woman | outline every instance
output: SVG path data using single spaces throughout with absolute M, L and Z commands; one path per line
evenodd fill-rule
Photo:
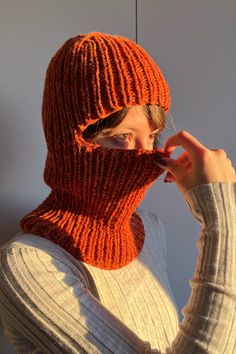
M 40 205 L 21 220 L 21 232 L 1 247 L 0 315 L 4 326 L 5 335 L 19 353 L 223 353 L 233 353 L 235 346 L 235 287 L 236 277 L 235 244 L 236 240 L 235 223 L 235 208 L 236 182 L 235 171 L 224 150 L 209 150 L 188 132 L 181 131 L 167 140 L 164 150 L 156 147 L 159 132 L 164 129 L 166 117 L 170 107 L 170 93 L 163 74 L 143 48 L 125 37 L 97 32 L 93 32 L 68 39 L 51 59 L 46 74 L 42 108 L 43 125 L 48 149 L 44 178 L 51 189 L 49 196 Z M 164 171 L 168 172 L 168 180 L 175 182 L 194 216 L 202 226 L 198 243 L 199 253 L 194 275 L 190 282 L 192 289 L 188 303 L 182 310 L 185 319 L 179 324 L 177 313 L 166 270 L 165 236 L 162 223 L 155 214 L 137 210 L 138 205 L 151 185 Z M 178 159 L 172 159 L 170 155 L 178 145 L 185 149 Z

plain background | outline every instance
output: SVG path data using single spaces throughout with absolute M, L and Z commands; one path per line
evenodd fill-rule
M 43 180 L 43 171 L 46 153 L 46 147 L 41 122 L 41 103 L 44 79 L 47 66 L 52 56 L 65 40 L 79 33 L 98 31 L 122 35 L 135 40 L 135 0 L 7 0 L 2 2 L 0 12 L 0 38 L 1 58 L 0 81 L 1 98 L 0 112 L 1 118 L 0 141 L 1 165 L 0 190 L 1 212 L 0 244 L 12 237 L 19 231 L 19 221 L 28 211 L 34 209 L 50 192 Z M 138 41 L 157 63 L 164 73 L 170 88 L 172 98 L 171 113 L 176 129 L 169 123 L 163 140 L 181 130 L 187 130 L 210 149 L 223 148 L 235 167 L 236 163 L 236 2 L 232 0 L 138 0 Z M 156 181 L 147 194 L 141 206 L 158 214 L 165 226 L 167 235 L 169 277 L 182 320 L 181 309 L 186 303 L 190 294 L 189 280 L 193 275 L 197 254 L 196 242 L 198 238 L 200 227 L 191 214 L 180 193 L 174 184 L 164 184 L 163 178 Z M 11 350 L 0 333 L 1 353 L 10 354 Z M 181 154 L 181 149 L 177 149 L 174 158 Z

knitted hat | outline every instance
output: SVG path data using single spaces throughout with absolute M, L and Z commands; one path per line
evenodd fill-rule
M 163 156 L 163 150 L 157 149 L 150 151 L 138 149 L 134 150 L 112 149 L 88 142 L 83 139 L 82 133 L 88 125 L 102 119 L 126 106 L 153 104 L 159 105 L 167 112 L 170 106 L 170 95 L 167 84 L 159 68 L 143 48 L 125 37 L 96 32 L 81 34 L 67 40 L 52 58 L 47 69 L 43 97 L 42 110 L 43 124 L 48 150 L 44 174 L 45 181 L 52 189 L 50 195 L 34 210 L 21 220 L 22 231 L 45 237 L 61 246 L 79 260 L 104 269 L 116 269 L 128 264 L 141 252 L 145 238 L 145 233 L 141 218 L 134 210 L 143 198 L 147 189 L 163 171 L 153 162 L 153 156 Z

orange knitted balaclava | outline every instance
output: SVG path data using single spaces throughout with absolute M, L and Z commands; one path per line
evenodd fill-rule
M 42 111 L 43 124 L 48 150 L 43 180 L 52 188 L 50 194 L 40 205 L 21 220 L 21 227 L 23 232 L 44 237 L 59 245 L 77 259 L 103 269 L 117 269 L 126 265 L 136 258 L 143 246 L 145 238 L 144 226 L 141 219 L 135 210 L 150 186 L 164 171 L 154 163 L 154 157 L 163 156 L 163 150 L 157 149 L 150 151 L 138 149 L 130 150 L 107 148 L 84 140 L 82 134 L 88 125 L 106 117 L 126 106 L 153 104 L 160 105 L 167 113 L 170 106 L 170 93 L 164 77 L 159 68 L 143 48 L 131 40 L 121 36 L 97 32 L 81 34 L 67 40 L 52 58 L 47 69 L 43 94 Z

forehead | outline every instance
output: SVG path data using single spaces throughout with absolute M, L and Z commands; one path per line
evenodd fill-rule
M 151 117 L 150 118 L 147 114 L 144 106 L 132 106 L 122 121 L 117 127 L 136 128 L 136 129 L 140 128 L 145 129 L 151 129 L 155 128 L 155 124 Z

